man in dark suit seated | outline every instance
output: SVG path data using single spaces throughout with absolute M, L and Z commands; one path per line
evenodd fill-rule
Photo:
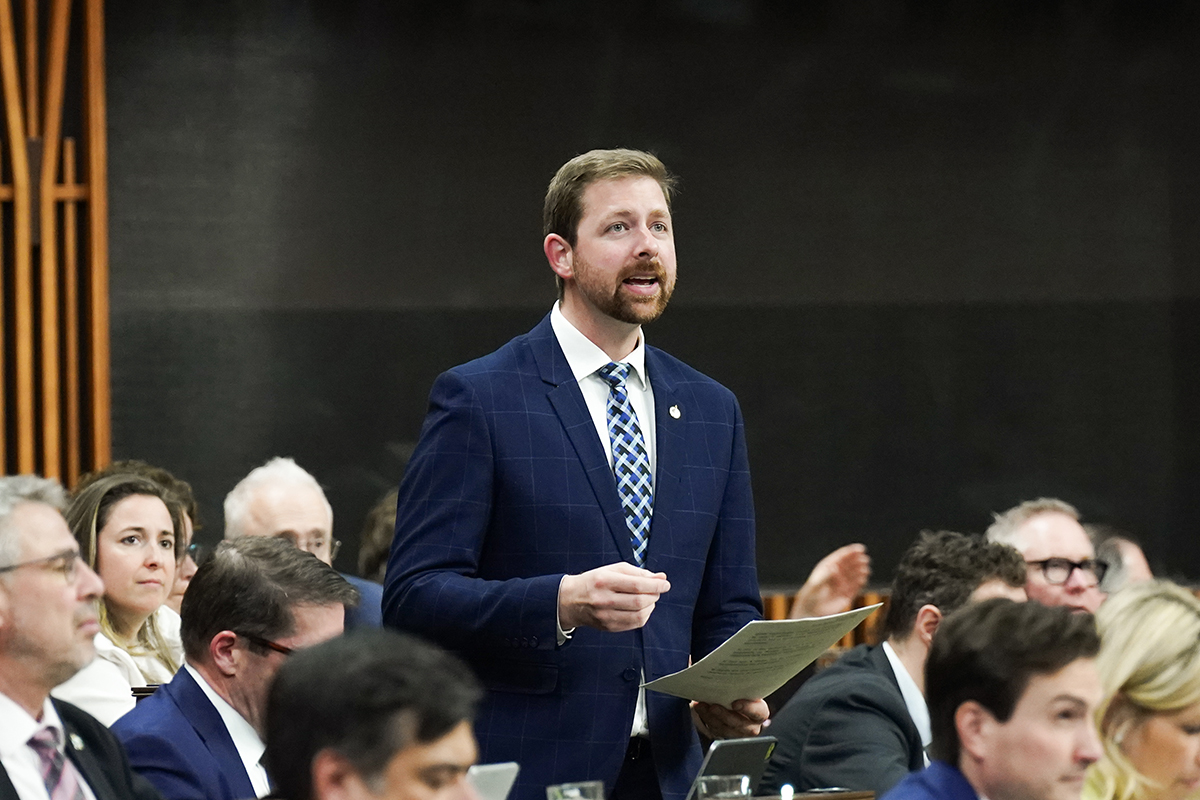
M 267 710 L 267 763 L 278 784 L 276 795 L 287 800 L 345 800 L 349 798 L 402 798 L 426 800 L 480 800 L 465 778 L 468 768 L 476 761 L 477 749 L 471 726 L 481 690 L 469 668 L 454 656 L 422 640 L 395 632 L 365 629 L 352 632 L 298 654 L 282 667 L 271 689 Z
M 125 745 L 134 769 L 149 779 L 168 800 L 241 800 L 267 794 L 271 787 L 261 762 L 267 689 L 273 676 L 291 652 L 331 638 L 343 631 L 344 607 L 358 601 L 358 594 L 333 568 L 284 541 L 270 538 L 246 537 L 221 543 L 213 556 L 198 569 L 183 600 L 181 632 L 187 662 L 174 679 L 116 722 L 112 729 Z
M 1016 604 L 1004 599 L 992 599 L 967 608 L 949 618 L 934 640 L 926 669 L 929 709 L 933 734 L 930 768 L 908 775 L 882 800 L 1079 800 L 1087 768 L 1103 754 L 1093 719 L 1103 691 L 1094 662 L 1100 643 L 1090 614 L 1072 614 L 1068 607 L 1047 607 L 1035 602 Z
M 96 800 L 159 800 L 152 786 L 131 770 L 124 751 L 114 736 L 95 719 L 69 703 L 49 698 L 50 690 L 76 673 L 94 658 L 93 640 L 98 631 L 97 602 L 104 589 L 101 579 L 80 560 L 78 546 L 61 513 L 64 503 L 63 491 L 56 482 L 32 476 L 0 477 L 0 800 L 76 800 L 86 788 Z
M 768 732 L 780 739 L 763 778 L 763 794 L 777 793 L 785 783 L 797 791 L 833 787 L 872 791 L 882 795 L 909 772 L 926 766 L 925 749 L 930 740 L 929 719 L 923 696 L 923 669 L 932 638 L 942 618 L 972 600 L 1001 595 L 1024 601 L 1025 564 L 1013 548 L 952 532 L 924 532 L 903 556 L 894 577 L 882 646 L 857 646 L 831 667 L 809 680 L 773 720 Z

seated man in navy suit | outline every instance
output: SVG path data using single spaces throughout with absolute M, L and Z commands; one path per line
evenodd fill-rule
M 65 501 L 61 487 L 53 481 L 29 475 L 0 478 L 0 800 L 40 800 L 76 796 L 85 786 L 94 800 L 159 800 L 152 786 L 131 770 L 120 743 L 100 722 L 73 705 L 50 697 L 50 690 L 89 663 L 95 655 L 93 641 L 99 630 L 97 603 L 105 588 L 99 577 L 80 558 L 78 546 L 61 513 Z
M 1094 660 L 1100 643 L 1090 614 L 1072 614 L 1069 608 L 993 599 L 966 607 L 945 621 L 935 637 L 926 666 L 926 689 L 932 728 L 931 765 L 921 772 L 911 773 L 884 796 L 886 800 L 1079 800 L 1087 768 L 1103 754 L 1093 718 L 1103 693 Z
M 254 536 L 221 542 L 214 555 L 199 568 L 183 600 L 181 631 L 187 662 L 173 679 L 119 720 L 112 729 L 125 745 L 134 769 L 151 780 L 167 800 L 238 800 L 267 794 L 271 787 L 262 763 L 266 698 L 271 679 L 290 652 L 323 641 L 342 633 L 345 607 L 358 601 L 358 593 L 327 564 L 281 540 Z
M 886 642 L 878 646 L 857 646 L 830 667 L 809 680 L 774 718 L 768 732 L 780 739 L 763 778 L 763 794 L 776 794 L 785 783 L 797 791 L 834 787 L 885 793 L 909 772 L 926 766 L 925 749 L 930 742 L 929 716 L 924 698 L 924 667 L 933 635 L 942 619 L 970 601 L 1002 596 L 1024 602 L 1025 565 L 1019 553 L 1011 547 L 956 532 L 924 532 L 902 557 L 893 580 L 885 625 Z
M 312 553 L 325 563 L 332 565 L 341 543 L 333 538 L 333 510 L 320 485 L 314 477 L 290 458 L 276 457 L 251 471 L 227 495 L 224 502 L 225 539 L 243 536 L 266 536 L 285 539 L 301 549 Z M 361 599 L 357 607 L 347 609 L 345 625 L 348 630 L 358 627 L 381 627 L 382 585 L 347 573 L 341 575 L 358 590 Z

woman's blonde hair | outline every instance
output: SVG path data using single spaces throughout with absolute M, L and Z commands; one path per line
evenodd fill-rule
M 1096 716 L 1104 752 L 1102 759 L 1090 768 L 1083 796 L 1088 800 L 1147 800 L 1161 787 L 1143 775 L 1121 749 L 1123 739 L 1154 714 L 1178 711 L 1200 702 L 1200 601 L 1190 592 L 1168 581 L 1152 581 L 1132 585 L 1112 595 L 1097 612 L 1096 621 L 1102 642 L 1097 664 L 1105 695 Z
M 181 555 L 183 538 L 182 509 L 162 486 L 146 478 L 132 474 L 113 474 L 94 481 L 81 488 L 70 500 L 65 516 L 79 546 L 81 558 L 93 569 L 97 568 L 98 534 L 103 528 L 113 507 L 124 498 L 136 495 L 145 495 L 160 498 L 169 511 L 175 536 L 175 554 L 177 561 Z M 180 669 L 164 637 L 158 628 L 155 615 L 151 615 L 138 631 L 135 644 L 132 648 L 121 645 L 112 625 L 107 598 L 99 604 L 99 621 L 102 633 L 115 644 L 133 655 L 153 655 L 173 673 Z

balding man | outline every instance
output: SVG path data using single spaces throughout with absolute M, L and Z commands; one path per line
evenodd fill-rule
M 80 797 L 97 800 L 159 800 L 156 791 L 143 779 L 132 772 L 122 746 L 100 722 L 73 705 L 50 697 L 50 690 L 76 673 L 94 658 L 94 637 L 99 630 L 97 602 L 105 589 L 100 579 L 80 558 L 78 546 L 61 513 L 65 498 L 58 483 L 33 476 L 0 477 L 0 800 L 73 800 Z
M 1066 606 L 1073 610 L 1094 613 L 1106 597 L 1099 587 L 1107 567 L 1106 563 L 1096 560 L 1093 543 L 1079 521 L 1080 515 L 1074 507 L 1061 500 L 1049 498 L 1027 501 L 996 516 L 986 533 L 988 540 L 1009 545 L 1017 549 L 1025 559 L 1027 567 L 1026 592 L 1029 598 L 1048 606 Z
M 320 485 L 314 477 L 290 458 L 276 457 L 253 470 L 230 491 L 224 501 L 225 539 L 241 536 L 267 536 L 286 539 L 302 550 L 310 552 L 326 564 L 332 564 L 340 544 L 333 536 L 333 511 Z M 348 609 L 345 622 L 346 628 L 382 626 L 382 585 L 348 574 L 341 575 L 358 590 L 362 600 L 357 608 Z

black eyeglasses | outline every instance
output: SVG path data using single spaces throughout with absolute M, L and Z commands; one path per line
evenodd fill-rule
M 77 574 L 76 565 L 82 560 L 78 550 L 64 550 L 64 551 L 39 559 L 32 560 L 11 565 L 0 567 L 0 574 L 27 567 L 35 566 L 59 572 L 63 575 L 68 585 L 73 585 Z
M 295 651 L 293 649 L 264 638 L 252 634 L 242 633 L 234 631 L 235 635 L 246 639 L 256 645 L 282 654 L 286 656 L 291 654 Z
M 1040 568 L 1047 583 L 1053 585 L 1064 585 L 1076 569 L 1080 570 L 1091 586 L 1097 585 L 1103 578 L 1109 566 L 1107 562 L 1095 559 L 1086 559 L 1077 562 L 1064 558 L 1051 558 L 1037 561 L 1025 561 L 1028 566 Z
M 214 548 L 199 542 L 194 541 L 185 549 L 185 557 L 191 558 L 197 567 L 201 565 L 211 557 L 214 552 Z

